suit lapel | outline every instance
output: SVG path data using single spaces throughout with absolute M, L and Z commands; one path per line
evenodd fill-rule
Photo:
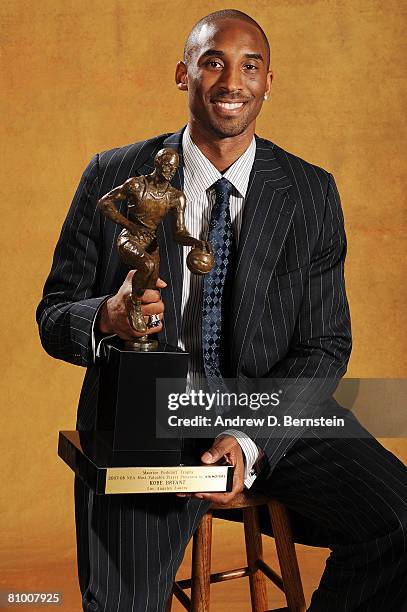
M 250 344 L 263 311 L 267 289 L 290 226 L 296 204 L 289 193 L 289 188 L 293 186 L 273 153 L 273 143 L 256 137 L 256 155 L 249 182 L 243 214 L 237 257 L 237 266 L 233 289 L 231 327 L 232 325 L 231 362 L 233 375 L 237 375 L 245 352 Z

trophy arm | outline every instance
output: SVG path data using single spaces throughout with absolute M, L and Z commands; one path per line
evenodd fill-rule
M 185 246 L 193 246 L 202 247 L 203 241 L 193 237 L 188 231 L 185 225 L 185 212 L 186 200 L 185 196 L 182 192 L 176 201 L 173 210 L 173 239 L 179 244 Z
M 118 186 L 103 196 L 98 202 L 97 206 L 104 215 L 116 223 L 124 227 L 132 233 L 135 225 L 121 213 L 118 210 L 116 206 L 116 202 L 124 200 L 130 195 L 134 196 L 133 189 L 131 189 L 132 185 L 134 179 L 130 179 L 122 185 Z

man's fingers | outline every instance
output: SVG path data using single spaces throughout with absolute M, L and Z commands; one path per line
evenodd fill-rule
M 205 493 L 199 492 L 192 494 L 192 497 L 213 502 L 220 505 L 224 505 L 232 501 L 244 488 L 244 464 L 242 451 L 236 439 L 234 440 L 238 446 L 227 452 L 228 456 L 232 461 L 234 468 L 233 482 L 232 491 L 225 493 Z M 186 496 L 191 494 L 181 494 L 179 496 Z M 232 436 L 226 436 L 229 438 Z
M 150 289 L 146 289 L 144 293 L 141 299 L 142 299 L 142 303 L 145 304 L 154 302 L 158 302 L 161 298 L 159 290 Z M 157 288 L 160 289 L 164 288 L 167 286 L 166 282 L 159 278 L 158 277 L 156 284 Z
M 144 333 L 138 333 L 132 328 L 128 319 L 127 305 L 132 289 L 132 279 L 137 270 L 130 270 L 127 274 L 125 279 L 117 294 L 108 299 L 101 309 L 98 320 L 99 329 L 103 333 L 113 333 L 125 340 L 130 340 L 133 338 L 160 332 L 162 328 L 162 323 L 152 328 L 148 328 Z M 145 291 L 141 299 L 142 303 L 141 312 L 146 318 L 147 325 L 149 323 L 148 317 L 152 315 L 159 315 L 162 320 L 164 309 L 164 304 L 161 299 L 160 294 L 160 289 L 166 287 L 166 282 L 158 277 L 156 284 L 157 289 L 149 289 Z
M 133 331 L 133 337 L 140 337 L 144 335 L 148 335 L 155 334 L 161 331 L 162 329 L 162 321 L 160 321 L 160 325 L 150 328 L 147 328 L 146 332 L 144 333 L 140 333 Z
M 144 293 L 141 298 L 142 304 L 147 304 L 160 301 L 161 297 L 159 291 L 150 289 L 147 289 Z
M 138 271 L 134 270 L 130 270 L 127 274 L 125 280 L 123 284 L 131 284 L 134 274 Z M 157 289 L 161 289 L 166 288 L 167 284 L 163 279 L 159 278 L 158 278 L 156 282 L 156 285 Z M 149 291 L 151 290 L 146 290 Z
M 151 303 L 144 305 L 142 305 L 141 309 L 144 316 L 154 315 L 162 315 L 164 312 L 164 305 L 162 301 L 161 300 L 155 303 Z
M 193 495 L 199 499 L 203 499 L 220 504 L 225 504 L 232 500 L 237 494 L 243 490 L 244 484 L 244 467 L 243 454 L 240 446 L 237 440 L 234 436 L 224 435 L 215 440 L 211 448 L 202 455 L 201 460 L 208 464 L 214 463 L 223 457 L 234 466 L 233 486 L 231 493 L 197 493 Z
M 116 333 L 121 339 L 126 340 L 130 340 L 146 335 L 156 334 L 162 330 L 162 322 L 160 322 L 160 325 L 153 328 L 147 328 L 146 332 L 141 333 L 137 332 L 129 325 L 127 327 L 117 331 Z M 148 322 L 148 319 L 145 320 Z
M 217 461 L 226 454 L 237 448 L 238 444 L 237 440 L 232 436 L 223 436 L 225 437 L 220 437 L 215 440 L 211 448 L 209 449 L 202 455 L 201 460 L 205 463 L 213 463 Z
M 133 270 L 131 270 L 127 273 L 126 277 L 125 282 L 131 282 L 134 274 L 137 271 Z

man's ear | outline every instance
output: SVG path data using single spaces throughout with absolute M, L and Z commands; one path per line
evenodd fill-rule
M 187 67 L 183 61 L 179 61 L 176 66 L 175 77 L 176 84 L 178 89 L 182 91 L 188 91 L 188 82 Z
M 267 99 L 268 98 L 270 94 L 273 77 L 273 75 L 272 71 L 269 71 L 267 75 L 267 81 L 265 93 L 265 99 Z

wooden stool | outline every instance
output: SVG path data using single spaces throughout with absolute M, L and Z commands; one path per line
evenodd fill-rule
M 291 529 L 287 512 L 282 504 L 265 496 L 240 493 L 233 502 L 225 506 L 213 505 L 203 517 L 200 524 L 193 537 L 192 562 L 192 578 L 174 582 L 173 593 L 185 608 L 193 612 L 208 612 L 210 601 L 210 583 L 249 576 L 252 612 L 267 612 L 266 576 L 285 593 L 288 608 L 279 609 L 291 612 L 305 612 L 306 606 Z M 233 508 L 242 508 L 246 543 L 247 567 L 211 574 L 212 510 L 224 510 Z M 262 543 L 257 506 L 267 505 L 274 535 L 281 572 L 281 577 L 263 561 Z M 191 599 L 187 596 L 183 589 L 191 588 Z M 167 612 L 171 610 L 172 594 L 167 606 Z

